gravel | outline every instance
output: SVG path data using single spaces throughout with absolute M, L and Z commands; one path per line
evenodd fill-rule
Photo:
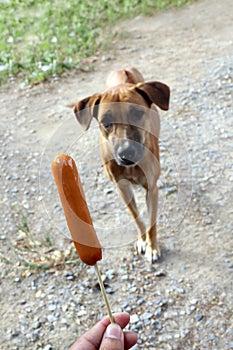
M 220 349 L 233 349 L 232 297 L 233 289 L 233 212 L 232 208 L 233 188 L 233 145 L 232 141 L 233 119 L 233 53 L 231 0 L 213 2 L 205 0 L 178 11 L 169 11 L 163 14 L 148 18 L 146 27 L 141 17 L 122 23 L 121 30 L 130 38 L 129 42 L 115 42 L 115 51 L 101 57 L 96 67 L 96 72 L 86 73 L 58 82 L 22 90 L 18 89 L 17 85 L 4 87 L 0 95 L 1 107 L 1 183 L 2 187 L 1 208 L 2 231 L 0 236 L 1 242 L 0 276 L 1 306 L 0 349 L 65 350 L 86 330 L 107 313 L 101 296 L 94 270 L 78 262 L 72 263 L 73 256 L 66 255 L 66 264 L 51 265 L 47 270 L 29 267 L 28 263 L 41 264 L 44 257 L 61 261 L 60 251 L 69 252 L 69 243 L 65 237 L 66 231 L 50 173 L 50 162 L 57 150 L 69 150 L 76 155 L 96 228 L 104 244 L 103 261 L 99 264 L 113 312 L 128 311 L 131 316 L 130 328 L 138 333 L 139 339 L 134 349 L 175 349 L 179 350 Z M 134 252 L 135 229 L 115 190 L 102 173 L 98 152 L 98 133 L 95 124 L 87 134 L 76 137 L 82 137 L 82 150 L 77 149 L 77 140 L 74 136 L 70 110 L 64 107 L 65 103 L 99 90 L 107 73 L 113 66 L 118 68 L 128 64 L 129 54 L 133 65 L 138 67 L 148 80 L 156 77 L 172 86 L 171 107 L 169 111 L 161 114 L 162 127 L 161 138 L 161 162 L 163 171 L 160 180 L 160 205 L 158 221 L 163 256 L 161 262 L 152 266 Z M 139 192 L 138 197 L 143 211 L 143 194 Z M 48 232 L 53 246 L 45 244 Z M 113 245 L 118 249 L 109 249 Z

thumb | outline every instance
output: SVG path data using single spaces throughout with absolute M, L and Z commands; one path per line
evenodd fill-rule
M 114 323 L 108 326 L 103 337 L 101 345 L 99 349 L 100 350 L 124 350 L 124 336 L 123 332 L 121 328 L 118 324 Z

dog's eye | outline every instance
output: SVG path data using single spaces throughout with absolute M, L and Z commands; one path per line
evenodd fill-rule
M 103 127 L 109 131 L 111 131 L 111 130 L 113 126 L 112 115 L 110 113 L 106 113 L 106 114 L 101 122 L 101 125 L 103 125 Z
M 131 107 L 130 110 L 130 114 L 132 121 L 139 121 L 142 117 L 144 113 L 144 111 L 140 109 L 135 107 Z
M 101 123 L 103 124 L 101 125 L 103 125 L 105 129 L 109 130 L 112 129 L 113 124 L 109 121 L 110 122 L 106 121 Z

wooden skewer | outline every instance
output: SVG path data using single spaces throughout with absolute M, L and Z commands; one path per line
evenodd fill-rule
M 103 281 L 102 280 L 99 270 L 97 262 L 94 266 L 95 267 L 95 271 L 96 271 L 100 287 L 102 293 L 107 309 L 109 317 L 111 323 L 115 323 L 114 320 L 111 310 L 110 306 L 106 292 Z

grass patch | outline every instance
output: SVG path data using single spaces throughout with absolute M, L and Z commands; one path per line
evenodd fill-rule
M 140 14 L 149 14 L 173 6 L 181 6 L 192 0 L 113 0 L 110 2 L 106 0 L 90 0 L 86 1 L 76 0 L 56 0 L 52 1 L 46 0 L 1 0 L 0 6 L 0 83 L 4 82 L 8 79 L 18 76 L 25 81 L 32 83 L 43 81 L 48 78 L 59 76 L 64 72 L 68 70 L 81 68 L 83 59 L 94 54 L 100 49 L 98 46 L 98 38 L 105 35 L 105 27 L 110 28 L 107 30 L 108 36 L 111 25 L 120 19 L 134 16 Z

